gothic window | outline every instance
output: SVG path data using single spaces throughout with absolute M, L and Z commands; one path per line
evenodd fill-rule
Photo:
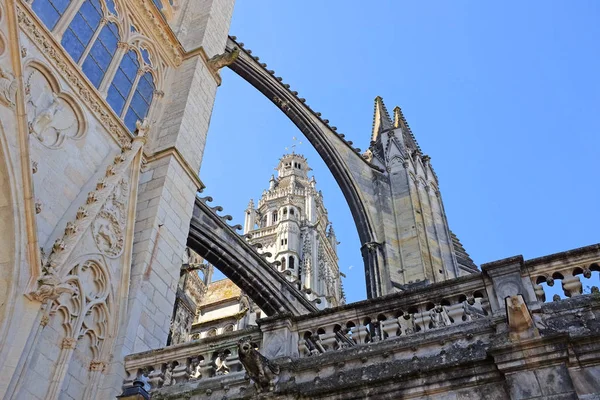
M 59 20 L 65 11 L 71 0 L 34 0 L 32 5 L 32 9 L 47 27 L 49 30 L 53 30 Z
M 230 324 L 230 325 L 225 326 L 223 330 L 223 332 L 233 332 L 234 330 L 234 325 Z
M 103 92 L 107 89 L 107 102 L 124 122 L 130 131 L 134 131 L 136 121 L 144 119 L 149 112 L 155 92 L 154 69 L 151 62 L 151 55 L 148 49 L 143 47 L 135 36 L 141 34 L 134 29 L 124 33 L 127 37 L 121 38 L 117 24 L 121 24 L 122 20 L 117 14 L 114 0 L 79 0 L 75 2 L 68 0 L 32 0 L 32 8 L 45 25 L 56 34 L 65 50 L 81 68 L 92 84 Z M 125 54 L 118 50 L 120 41 L 126 42 L 131 46 L 131 50 Z M 116 54 L 118 55 L 114 63 L 120 65 L 114 70 L 109 68 Z M 161 1 L 155 0 L 156 5 L 162 5 Z
M 281 260 L 281 269 L 284 270 L 286 269 L 286 259 L 284 256 Z
M 277 211 L 273 211 L 272 216 L 272 221 L 273 223 L 277 222 L 278 216 Z
M 82 70 L 90 80 L 95 87 L 99 87 L 117 49 L 117 45 L 119 41 L 119 36 L 117 26 L 113 23 L 107 23 L 101 30 L 96 41 L 95 41 L 90 50 L 82 65 Z
M 213 337 L 217 335 L 217 330 L 213 328 L 214 329 L 211 329 L 207 332 L 206 337 Z
M 287 216 L 287 212 L 288 214 L 287 208 L 284 208 L 283 211 L 284 218 Z
M 295 259 L 293 256 L 289 258 L 289 269 L 293 270 L 295 266 Z

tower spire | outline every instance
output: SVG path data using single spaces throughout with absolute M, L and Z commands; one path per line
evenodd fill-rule
M 373 123 L 371 141 L 376 142 L 379 138 L 380 133 L 385 131 L 392 130 L 394 127 L 391 119 L 383 101 L 382 97 L 378 96 L 375 99 Z

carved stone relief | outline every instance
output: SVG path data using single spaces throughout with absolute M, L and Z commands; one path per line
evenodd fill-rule
M 73 98 L 68 94 L 60 91 L 57 81 L 46 71 L 31 66 L 26 68 L 24 77 L 25 83 L 25 93 L 27 100 L 28 130 L 35 137 L 45 146 L 49 148 L 60 148 L 66 139 L 80 139 L 86 134 L 86 124 L 82 111 Z
M 14 107 L 15 105 L 17 86 L 17 82 L 15 79 L 13 74 L 4 70 L 0 65 L 0 104 L 1 104 L 7 107 Z M 0 37 L 0 43 L 2 38 Z M 1 42 L 0 47 L 2 46 Z
M 122 253 L 125 241 L 124 234 L 126 219 L 126 206 L 129 190 L 129 183 L 123 178 L 116 186 L 114 190 L 96 217 L 92 225 L 92 233 L 97 246 L 102 253 L 111 258 L 119 257 Z

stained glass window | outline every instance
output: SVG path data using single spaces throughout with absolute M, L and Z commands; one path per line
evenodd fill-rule
M 154 3 L 159 10 L 162 10 L 163 7 L 162 6 L 161 0 L 153 0 Z
M 83 54 L 94 34 L 98 28 L 103 15 L 99 0 L 86 0 L 82 5 L 68 27 L 63 36 L 61 44 L 76 62 L 80 61 Z
M 135 129 L 135 124 L 137 120 L 141 121 L 146 117 L 152 101 L 155 87 L 152 75 L 150 72 L 146 72 L 140 79 L 134 93 L 126 115 L 124 120 L 125 124 L 132 133 Z
M 98 88 L 110 63 L 117 49 L 119 38 L 118 30 L 116 24 L 110 23 L 102 28 L 88 55 L 83 63 L 82 68 L 83 72 L 87 75 L 91 82 Z
M 34 0 L 32 5 L 32 9 L 47 27 L 48 29 L 53 30 L 56 24 L 65 11 L 71 0 Z

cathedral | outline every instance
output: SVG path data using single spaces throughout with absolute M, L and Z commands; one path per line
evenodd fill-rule
M 420 146 L 399 106 L 389 113 L 381 97 L 375 98 L 371 133 L 364 131 L 362 151 L 229 31 L 235 0 L 0 0 L 0 218 L 3 228 L 0 238 L 0 398 L 7 399 L 395 399 L 599 399 L 600 392 L 600 294 L 596 283 L 600 270 L 600 243 L 528 260 L 518 255 L 476 266 L 450 227 L 432 160 Z M 261 198 L 245 210 L 244 226 L 230 224 L 231 218 L 206 192 L 200 174 L 210 119 L 223 68 L 228 68 L 253 87 L 298 128 L 325 162 L 346 200 L 357 230 L 366 279 L 367 301 L 345 304 L 338 261 L 336 236 L 306 158 L 294 152 L 284 155 Z M 212 282 L 214 267 L 228 280 Z

